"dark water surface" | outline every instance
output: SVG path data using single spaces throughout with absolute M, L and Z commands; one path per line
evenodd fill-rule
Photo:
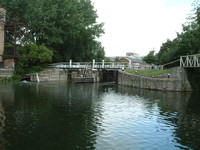
M 77 84 L 61 82 L 45 83 L 24 83 L 16 83 L 0 84 L 0 150 L 92 150 L 168 150 L 191 149 L 197 150 L 200 149 L 200 93 L 178 93 L 153 91 L 129 88 L 115 85 L 103 84 Z

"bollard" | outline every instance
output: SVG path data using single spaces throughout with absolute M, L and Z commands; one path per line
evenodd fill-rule
M 104 68 L 104 60 L 102 60 L 102 68 Z
M 95 66 L 95 59 L 93 59 L 93 65 L 92 67 L 94 70 Z
M 37 82 L 40 82 L 39 76 L 37 72 L 36 75 Z
M 72 60 L 70 60 L 70 68 L 72 68 Z

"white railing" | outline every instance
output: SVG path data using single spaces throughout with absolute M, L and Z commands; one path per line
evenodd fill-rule
M 70 59 L 70 62 L 63 62 L 51 64 L 50 63 L 49 67 L 58 68 L 66 68 L 77 69 L 75 68 L 80 69 L 126 69 L 134 67 L 130 64 L 132 63 L 124 62 L 103 62 L 105 61 L 99 62 L 95 62 L 95 60 L 92 61 L 94 62 L 72 62 Z
M 91 65 L 92 67 L 92 63 L 84 62 L 73 62 L 69 61 L 71 62 L 63 62 L 51 64 L 49 65 L 50 67 L 59 68 L 74 68 L 81 69 L 92 68 Z
M 180 67 L 191 68 L 200 67 L 200 54 L 196 54 L 198 55 L 193 55 L 181 56 L 180 59 Z

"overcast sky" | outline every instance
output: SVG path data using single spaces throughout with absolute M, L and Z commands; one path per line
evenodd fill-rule
M 156 51 L 159 51 L 160 46 L 168 39 L 172 39 L 176 37 L 176 32 L 180 32 L 182 28 L 182 23 L 186 22 L 186 18 L 192 9 L 191 5 L 195 0 L 92 0 L 93 3 L 99 17 L 98 22 L 103 22 L 105 23 L 104 27 L 105 33 L 99 40 L 105 48 L 106 56 L 125 56 L 126 52 L 135 52 L 143 56 L 148 54 L 149 51 L 155 48 Z

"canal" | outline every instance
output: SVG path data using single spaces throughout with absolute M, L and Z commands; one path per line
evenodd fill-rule
M 0 84 L 0 150 L 161 150 L 200 149 L 200 104 L 199 93 L 187 93 L 165 92 L 137 89 L 115 85 L 115 84 L 102 83 L 94 84 L 92 83 L 78 84 L 62 82 L 34 83 L 27 83 L 20 82 L 12 83 Z

